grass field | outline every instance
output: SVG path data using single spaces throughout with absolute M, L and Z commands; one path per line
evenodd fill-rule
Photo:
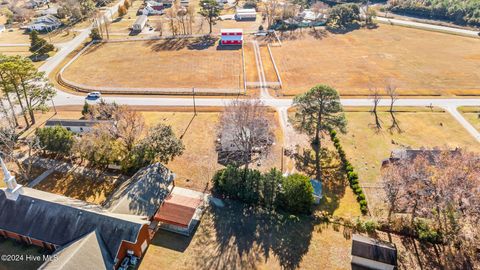
M 284 40 L 282 47 L 271 47 L 282 78 L 286 95 L 293 95 L 304 92 L 313 86 L 320 83 L 327 84 L 337 88 L 342 95 L 369 95 L 369 85 L 383 90 L 388 79 L 392 78 L 401 95 L 443 95 L 460 94 L 467 95 L 480 94 L 480 73 L 476 72 L 480 69 L 480 40 L 476 39 L 388 25 L 381 25 L 376 29 L 369 30 L 365 29 L 357 30 L 344 34 L 329 34 L 315 38 L 310 34 L 311 29 L 298 32 L 288 40 Z
M 9 56 L 20 55 L 26 57 L 30 56 L 31 54 L 29 51 L 29 47 L 21 46 L 17 46 L 13 47 L 0 47 L 0 54 L 3 54 Z
M 12 32 L 8 30 L 0 33 L 0 44 L 29 44 L 30 42 L 29 34 L 23 30 L 18 28 L 14 28 Z M 40 38 L 41 37 L 52 43 L 60 43 L 69 41 L 75 37 L 76 33 L 73 31 L 65 31 L 57 31 L 53 33 L 40 34 Z
M 237 203 L 228 202 L 225 208 L 209 208 L 204 215 L 200 224 L 193 237 L 186 237 L 163 231 L 157 233 L 151 243 L 140 265 L 139 270 L 162 269 L 197 269 L 201 270 L 234 269 L 351 269 L 351 242 L 352 230 L 343 226 L 316 222 L 312 219 L 301 217 L 297 220 L 244 208 Z M 438 254 L 434 253 L 433 248 L 415 243 L 411 239 L 403 238 L 391 235 L 391 240 L 398 248 L 398 262 L 400 269 L 438 269 L 435 265 L 438 261 Z M 388 242 L 388 236 L 380 233 L 377 237 Z
M 293 269 L 350 269 L 350 261 L 349 254 L 351 247 L 351 241 L 342 229 L 335 231 L 332 226 L 315 225 L 307 217 L 297 222 L 292 220 L 272 218 L 267 214 L 256 213 L 232 203 L 224 208 L 210 209 L 206 212 L 194 236 L 189 238 L 162 231 L 158 232 L 148 249 L 143 259 L 139 269 L 143 270 L 154 269 Z
M 180 186 L 197 190 L 203 190 L 208 189 L 211 185 L 210 181 L 215 171 L 222 167 L 217 161 L 217 154 L 215 150 L 216 128 L 219 121 L 220 113 L 216 112 L 206 112 L 198 113 L 196 117 L 193 117 L 193 113 L 185 112 L 142 112 L 146 120 L 150 125 L 161 122 L 172 126 L 177 136 L 181 136 L 185 147 L 184 154 L 166 165 L 176 174 L 176 184 Z M 276 142 L 272 149 L 271 154 L 261 162 L 259 169 L 264 170 L 274 167 L 280 168 L 281 156 L 281 148 L 282 134 L 275 117 L 272 112 L 271 118 L 275 128 Z
M 479 132 L 480 130 L 480 107 L 462 107 L 459 109 L 462 114 Z
M 220 115 L 220 110 L 216 108 L 211 109 L 210 112 L 200 112 L 194 117 L 190 107 L 188 110 L 172 111 L 142 111 L 147 127 L 160 123 L 171 125 L 176 135 L 182 138 L 185 148 L 184 154 L 178 157 L 166 166 L 176 174 L 176 185 L 201 191 L 210 188 L 210 181 L 215 171 L 222 167 L 217 162 L 217 154 L 215 150 L 216 130 Z M 96 182 L 91 179 L 77 179 L 69 175 L 63 176 L 55 175 L 49 177 L 37 188 L 97 203 L 102 202 L 108 194 L 113 186 L 111 182 L 102 183 Z M 274 127 L 275 143 L 268 157 L 261 161 L 260 170 L 266 170 L 272 167 L 281 168 L 281 160 L 283 135 L 276 119 L 276 115 L 272 112 L 270 117 Z M 63 110 L 59 107 L 59 113 L 55 116 L 49 112 L 38 119 L 39 127 L 50 117 L 61 119 L 77 119 L 81 117 L 80 111 Z M 87 183 L 82 186 L 83 180 Z
M 368 186 L 377 186 L 380 180 L 380 176 L 381 162 L 389 157 L 392 150 L 407 147 L 418 148 L 423 146 L 428 148 L 437 147 L 441 148 L 450 147 L 448 148 L 460 147 L 468 150 L 480 152 L 480 144 L 459 124 L 447 112 L 431 112 L 422 111 L 418 112 L 402 112 L 394 113 L 402 132 L 394 131 L 390 132 L 389 129 L 392 123 L 392 119 L 389 113 L 385 112 L 380 112 L 379 117 L 382 122 L 383 128 L 377 132 L 373 126 L 375 122 L 374 117 L 370 112 L 347 112 L 346 115 L 348 122 L 348 133 L 340 136 L 341 142 L 350 160 L 359 174 L 361 184 Z M 381 191 L 374 187 L 365 189 L 368 197 L 374 205 L 381 205 Z
M 114 87 L 149 88 L 238 88 L 243 85 L 242 74 L 242 65 L 241 50 L 223 50 L 217 48 L 217 41 L 213 39 L 197 38 L 199 39 L 179 39 L 163 41 L 147 41 L 112 43 L 96 45 L 90 49 L 67 69 L 64 74 L 65 78 L 75 82 L 92 86 Z

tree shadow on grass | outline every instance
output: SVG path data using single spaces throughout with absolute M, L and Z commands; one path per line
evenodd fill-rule
M 217 37 L 211 36 L 204 36 L 196 38 L 192 40 L 191 40 L 190 44 L 187 45 L 187 48 L 191 50 L 204 50 L 209 48 L 215 45 L 218 39 Z
M 230 200 L 224 208 L 212 208 L 212 222 L 215 229 L 216 243 L 216 254 L 204 253 L 197 265 L 201 265 L 206 269 L 219 269 L 225 266 L 232 268 L 252 269 L 256 268 L 256 264 L 261 261 L 268 261 L 272 254 L 283 269 L 297 269 L 303 257 L 308 251 L 314 226 L 313 220 L 308 217 L 301 217 L 298 219 L 290 219 L 287 214 L 272 213 L 264 210 L 246 206 Z
M 188 46 L 191 41 L 190 39 L 182 38 L 171 38 L 173 39 L 168 39 L 157 41 L 152 42 L 148 42 L 147 45 L 151 46 L 152 51 L 156 52 L 163 51 L 177 51 L 183 49 Z
M 195 236 L 195 232 L 196 231 L 192 232 L 191 236 L 186 236 L 180 235 L 176 233 L 170 232 L 163 230 L 159 230 L 155 235 L 155 236 L 152 240 L 151 244 L 157 246 L 177 251 L 178 252 L 183 252 L 187 249 L 191 242 L 193 237 L 194 234 Z
M 353 31 L 358 30 L 362 27 L 361 26 L 360 24 L 356 24 L 348 27 L 335 29 L 329 28 L 328 27 L 328 31 L 334 34 L 346 34 Z

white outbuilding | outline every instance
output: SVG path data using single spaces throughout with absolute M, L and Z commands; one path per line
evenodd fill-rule
M 142 31 L 146 24 L 148 19 L 147 15 L 142 15 L 138 16 L 135 22 L 132 26 L 132 30 L 134 31 L 138 31 L 138 32 Z

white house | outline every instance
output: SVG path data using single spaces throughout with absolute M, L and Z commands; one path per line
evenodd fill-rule
M 50 120 L 46 120 L 45 127 L 52 127 L 59 126 L 63 127 L 72 132 L 78 134 L 86 132 L 89 132 L 95 125 L 105 123 L 113 123 L 112 121 L 104 120 L 82 120 L 62 119 L 54 119 Z
M 240 47 L 243 43 L 243 30 L 241 29 L 221 29 L 221 39 L 220 44 L 223 45 L 240 45 Z
M 257 14 L 256 10 L 254 9 L 237 9 L 235 15 L 235 19 L 238 20 L 256 20 Z
M 5 31 L 5 25 L 0 24 L 0 33 Z
M 139 32 L 142 31 L 146 24 L 148 19 L 147 16 L 148 15 L 142 15 L 138 16 L 135 22 L 132 27 L 132 30 L 135 31 Z
M 397 249 L 393 244 L 368 237 L 354 234 L 352 240 L 352 252 L 351 250 L 352 259 L 351 263 L 353 269 L 359 268 L 364 269 L 391 270 L 396 269 L 397 261 Z
M 52 31 L 60 27 L 62 24 L 59 19 L 52 15 L 46 15 L 34 19 L 32 23 L 24 27 L 26 29 L 29 31 L 33 31 L 33 30 L 41 32 L 47 31 L 48 32 Z

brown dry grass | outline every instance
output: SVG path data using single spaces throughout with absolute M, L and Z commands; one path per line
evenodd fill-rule
M 462 107 L 458 109 L 460 110 L 460 111 L 467 120 L 479 131 L 480 131 L 480 107 Z
M 368 86 L 373 85 L 380 89 L 384 88 L 386 79 L 392 78 L 401 95 L 421 95 L 480 94 L 479 83 L 480 54 L 478 49 L 480 45 L 480 40 L 439 33 L 387 25 L 379 25 L 378 29 L 369 30 L 363 29 L 350 32 L 346 34 L 329 34 L 325 37 L 316 39 L 309 35 L 307 30 L 302 33 L 297 32 L 297 37 L 289 41 L 284 41 L 282 47 L 272 47 L 273 53 L 283 81 L 286 94 L 292 95 L 304 92 L 313 86 L 320 83 L 327 84 L 337 88 L 342 95 L 369 95 Z
M 351 241 L 341 228 L 335 230 L 333 226 L 321 225 L 315 225 L 307 219 L 302 219 L 297 222 L 289 220 L 283 222 L 267 221 L 267 215 L 250 215 L 248 209 L 244 212 L 241 207 L 234 205 L 207 211 L 193 237 L 186 238 L 175 234 L 162 231 L 158 231 L 140 265 L 140 269 L 253 269 L 317 269 L 350 269 L 350 257 Z
M 0 47 L 0 54 L 3 54 L 9 56 L 20 55 L 26 57 L 32 54 L 29 51 L 29 47 L 19 46 L 16 47 Z
M 480 151 L 480 144 L 457 122 L 447 112 L 401 112 L 395 114 L 402 132 L 401 134 L 396 131 L 390 132 L 388 129 L 392 122 L 390 114 L 386 112 L 380 112 L 379 116 L 382 122 L 383 128 L 379 133 L 373 128 L 374 120 L 374 116 L 368 112 L 347 112 L 346 115 L 348 122 L 348 133 L 340 136 L 342 145 L 345 150 L 350 161 L 352 163 L 359 175 L 360 183 L 369 186 L 379 186 L 381 164 L 383 160 L 388 158 L 392 150 L 407 147 L 417 148 L 422 147 L 433 148 L 431 147 L 450 148 L 459 147 L 478 152 Z M 366 193 L 369 200 L 371 210 L 376 211 L 382 209 L 382 192 L 373 187 L 366 189 Z
M 210 181 L 215 171 L 222 167 L 217 161 L 217 155 L 215 148 L 216 131 L 220 116 L 219 112 L 206 112 L 198 113 L 195 118 L 191 112 L 143 112 L 146 122 L 150 126 L 159 123 L 163 123 L 171 125 L 177 136 L 182 136 L 182 140 L 185 146 L 185 150 L 182 156 L 178 157 L 167 165 L 176 175 L 176 183 L 180 186 L 197 190 L 202 190 L 209 189 L 210 185 Z M 275 128 L 276 143 L 272 149 L 271 153 L 266 159 L 261 162 L 260 170 L 266 170 L 272 167 L 280 168 L 281 164 L 281 143 L 283 135 L 273 112 L 271 118 Z
M 204 88 L 239 88 L 242 84 L 242 63 L 240 50 L 217 50 L 216 44 L 209 47 L 201 45 L 202 40 L 177 39 L 165 41 L 148 41 L 113 43 L 99 44 L 90 49 L 67 69 L 64 77 L 75 82 L 93 86 L 116 87 L 146 87 L 169 88 L 189 88 L 193 87 Z
M 246 75 L 246 79 L 247 83 L 250 82 L 255 82 L 253 83 L 259 82 L 258 70 L 257 69 L 256 60 L 253 45 L 250 43 L 245 43 L 243 47 L 244 51 L 245 65 Z
M 91 203 L 100 204 L 106 200 L 118 186 L 117 177 L 110 176 L 100 177 L 95 179 L 77 174 L 71 173 L 66 174 L 54 172 L 37 185 L 35 188 L 44 191 L 58 194 L 77 199 Z

